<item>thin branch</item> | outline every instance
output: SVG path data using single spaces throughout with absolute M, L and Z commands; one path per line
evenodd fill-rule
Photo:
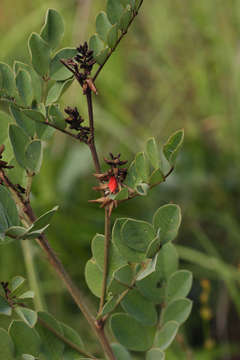
M 121 302 L 129 292 L 130 291 L 134 288 L 136 283 L 136 279 L 138 275 L 138 273 L 137 273 L 132 281 L 132 282 L 128 287 L 127 289 L 123 291 L 123 292 L 119 297 L 115 305 L 112 310 L 101 319 L 104 324 L 112 313 L 114 312 Z
M 163 181 L 157 183 L 153 184 L 148 188 L 151 189 L 162 183 L 164 181 L 166 181 L 166 179 L 170 176 L 174 169 L 174 167 L 171 167 L 169 171 L 164 175 L 163 176 Z M 122 200 L 119 200 L 118 203 L 121 203 L 132 199 L 138 196 L 140 196 L 140 194 L 136 192 L 135 192 L 126 199 Z
M 104 64 L 101 64 L 93 77 L 93 81 L 94 83 L 96 79 L 100 73 L 106 63 L 116 49 L 119 44 L 124 36 L 127 34 L 128 30 L 136 16 L 137 16 L 140 9 L 142 5 L 143 1 L 144 0 L 141 0 L 140 5 L 139 3 L 138 9 L 134 11 L 133 15 L 129 24 L 126 30 L 123 32 L 122 33 L 114 47 L 111 50 L 103 63 Z
M 50 326 L 50 325 L 40 318 L 38 320 L 41 324 L 43 326 L 50 331 L 57 337 L 66 344 L 70 347 L 78 352 L 82 355 L 86 356 L 91 359 L 98 360 L 98 359 L 89 353 L 84 350 L 74 343 L 70 341 L 70 340 L 66 338 L 62 335 L 58 333 L 55 329 Z
M 174 166 L 172 166 L 168 172 L 168 173 L 164 175 L 164 181 L 170 176 L 174 169 Z
M 102 310 L 104 305 L 106 293 L 107 283 L 109 259 L 110 238 L 110 234 L 111 220 L 108 207 L 106 207 L 105 210 L 105 231 L 104 250 L 104 260 L 103 277 L 102 292 L 101 296 L 99 309 L 98 313 L 101 313 Z
M 34 252 L 33 245 L 31 242 L 27 241 L 22 241 L 21 244 L 22 249 L 25 262 L 25 265 L 31 290 L 33 290 L 35 295 L 33 300 L 35 309 L 37 311 L 43 311 L 46 309 L 45 304 L 39 285 L 40 283 L 38 275 L 36 269 L 36 264 L 34 260 Z
M 99 340 L 105 353 L 110 360 L 116 360 L 108 341 L 101 326 L 95 320 L 95 319 L 88 309 L 83 300 L 83 296 L 81 292 L 73 282 L 69 275 L 66 271 L 60 260 L 57 256 L 54 251 L 51 247 L 45 235 L 44 234 L 36 239 L 41 248 L 43 249 L 47 256 L 49 261 L 54 268 L 58 275 L 61 279 L 75 302 L 81 311 Z M 25 201 L 22 196 L 11 182 L 2 169 L 0 171 L 0 177 L 5 185 L 9 188 L 12 193 L 13 193 L 17 203 L 26 216 L 30 225 L 32 223 L 37 219 L 31 207 L 30 203 Z
M 96 172 L 99 173 L 101 172 L 101 169 L 99 160 L 95 144 L 95 135 L 94 122 L 93 111 L 92 96 L 92 92 L 90 88 L 88 88 L 86 92 L 87 101 L 88 109 L 89 123 L 90 131 L 90 135 L 89 146 L 92 156 L 95 167 Z
M 7 102 L 11 103 L 15 105 L 19 108 L 23 110 L 30 109 L 32 108 L 30 107 L 25 107 L 20 105 L 16 103 L 16 99 L 13 97 L 8 97 L 0 96 L 0 101 Z
M 51 127 L 69 136 L 70 136 L 79 141 L 78 135 L 76 135 L 66 130 L 60 128 L 49 122 L 45 121 L 46 122 L 40 122 L 40 123 Z

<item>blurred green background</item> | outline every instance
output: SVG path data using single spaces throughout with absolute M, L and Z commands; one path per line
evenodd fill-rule
M 135 153 L 142 149 L 147 138 L 154 135 L 161 145 L 175 129 L 185 128 L 185 143 L 175 171 L 166 183 L 153 190 L 148 198 L 134 200 L 122 205 L 115 211 L 113 217 L 128 216 L 149 220 L 158 207 L 167 202 L 176 202 L 182 207 L 183 221 L 177 241 L 182 265 L 194 272 L 194 285 L 190 296 L 194 301 L 193 311 L 178 340 L 167 353 L 167 360 L 184 359 L 235 359 L 240 359 L 240 237 L 240 189 L 239 185 L 240 131 L 240 4 L 239 0 L 163 1 L 152 0 L 144 2 L 141 12 L 129 32 L 97 81 L 99 96 L 94 98 L 97 144 L 101 160 L 109 151 L 116 153 L 121 152 L 123 158 L 132 160 Z M 86 147 L 73 142 L 59 133 L 46 145 L 44 162 L 41 174 L 34 180 L 32 201 L 35 211 L 39 215 L 56 204 L 61 206 L 48 232 L 49 240 L 69 272 L 83 289 L 87 290 L 84 281 L 84 266 L 90 255 L 90 242 L 95 233 L 103 231 L 104 222 L 102 210 L 87 201 L 97 196 L 91 189 L 95 184 L 92 162 Z M 32 31 L 39 31 L 43 23 L 46 9 L 52 7 L 58 10 L 65 19 L 66 32 L 62 46 L 77 46 L 94 32 L 95 17 L 99 11 L 105 8 L 105 0 L 71 0 L 65 1 L 31 0 L 0 0 L 0 60 L 12 64 L 15 59 L 29 63 L 27 40 Z M 44 256 L 36 247 L 35 262 L 39 270 L 39 284 L 46 300 L 48 310 L 61 320 L 68 323 L 87 336 L 90 346 L 94 349 L 95 343 L 91 333 L 87 333 L 85 321 L 46 261 Z M 5 281 L 16 275 L 25 275 L 24 261 L 20 247 L 13 243 L 0 248 L 0 278 Z M 78 85 L 74 84 L 63 97 L 62 106 L 77 106 L 82 114 L 86 115 L 86 107 Z M 86 297 L 91 307 L 96 300 L 86 290 Z

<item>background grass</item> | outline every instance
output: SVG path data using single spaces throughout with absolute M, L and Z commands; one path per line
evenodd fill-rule
M 179 203 L 183 212 L 183 222 L 177 242 L 183 266 L 193 270 L 195 279 L 191 297 L 194 301 L 193 312 L 181 334 L 186 342 L 180 347 L 181 339 L 168 351 L 167 360 L 181 359 L 238 359 L 239 349 L 240 317 L 240 237 L 239 207 L 240 191 L 239 183 L 240 131 L 240 3 L 236 0 L 204 0 L 198 1 L 154 0 L 144 2 L 142 10 L 127 36 L 97 81 L 99 96 L 94 99 L 98 150 L 101 158 L 111 152 L 121 152 L 123 158 L 131 160 L 136 152 L 141 150 L 146 139 L 153 134 L 161 144 L 175 130 L 183 127 L 185 131 L 185 143 L 175 171 L 165 184 L 153 190 L 147 199 L 136 199 L 118 208 L 113 217 L 125 215 L 149 220 L 157 207 L 167 202 Z M 50 241 L 67 268 L 82 288 L 86 289 L 84 281 L 84 266 L 90 255 L 90 241 L 96 232 L 103 232 L 103 215 L 101 210 L 86 201 L 96 195 L 91 189 L 95 182 L 92 176 L 93 168 L 88 150 L 57 133 L 46 149 L 42 173 L 34 180 L 33 195 L 33 205 L 39 215 L 56 204 L 60 204 L 60 209 L 48 231 Z M 106 5 L 104 0 L 71 0 L 67 2 L 43 0 L 22 0 L 17 2 L 0 0 L 0 60 L 12 64 L 14 59 L 29 62 L 27 40 L 31 31 L 38 31 L 43 24 L 45 11 L 49 7 L 54 7 L 65 17 L 66 31 L 62 47 L 78 45 L 93 33 L 95 16 Z M 39 269 L 39 283 L 48 305 L 48 310 L 80 331 L 86 333 L 90 345 L 94 348 L 94 339 L 85 329 L 85 322 L 42 255 L 36 247 L 35 261 Z M 25 271 L 21 249 L 15 243 L 0 248 L 0 279 L 6 280 Z M 81 114 L 87 114 L 78 84 L 74 84 L 63 97 L 62 105 L 78 106 Z M 203 291 L 200 281 L 206 277 L 210 282 L 208 309 L 212 311 L 209 320 L 204 320 L 201 314 L 201 295 Z M 85 292 L 90 304 L 96 300 Z

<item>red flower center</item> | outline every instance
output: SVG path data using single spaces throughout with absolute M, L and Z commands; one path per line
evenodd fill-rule
M 115 193 L 118 188 L 118 184 L 116 178 L 113 176 L 111 176 L 109 181 L 108 184 L 109 189 L 111 193 Z

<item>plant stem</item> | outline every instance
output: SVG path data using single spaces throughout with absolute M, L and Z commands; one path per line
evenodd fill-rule
M 51 127 L 69 136 L 70 136 L 79 141 L 79 140 L 78 136 L 64 129 L 62 129 L 58 127 L 53 124 L 46 121 L 47 122 L 42 122 L 40 123 Z
M 123 37 L 127 34 L 128 30 L 136 16 L 137 16 L 140 9 L 142 5 L 143 1 L 144 0 L 141 0 L 141 1 L 137 9 L 133 14 L 133 15 L 126 30 L 123 32 L 122 33 L 115 45 L 111 50 L 103 63 L 103 64 L 100 65 L 93 78 L 93 82 L 94 82 L 100 73 L 106 63 L 111 56 L 112 54 L 116 49 L 118 45 L 121 41 Z
M 56 255 L 53 250 L 50 246 L 45 235 L 43 235 L 37 239 L 40 246 L 48 256 L 49 261 L 52 265 L 65 285 L 75 302 L 81 311 L 95 333 L 99 340 L 105 353 L 109 358 L 111 360 L 116 360 L 113 353 L 103 331 L 103 329 L 99 329 L 96 322 L 94 318 L 88 309 L 83 300 L 83 295 L 73 282 L 69 275 L 64 268 L 61 262 Z
M 103 277 L 102 292 L 101 296 L 99 309 L 98 313 L 101 313 L 102 310 L 104 305 L 106 292 L 107 282 L 108 273 L 109 257 L 110 239 L 110 235 L 111 219 L 109 214 L 108 207 L 106 207 L 105 210 L 105 231 L 104 250 L 104 262 Z
M 170 176 L 174 169 L 174 167 L 171 167 L 169 171 L 164 175 L 163 176 L 163 180 L 160 182 L 153 184 L 149 187 L 150 190 L 163 182 L 167 180 L 166 179 Z M 132 194 L 126 199 L 117 201 L 120 203 L 130 200 L 138 196 L 140 196 L 140 194 L 136 192 Z
M 57 337 L 70 347 L 78 352 L 82 355 L 87 356 L 87 357 L 92 359 L 97 360 L 97 358 L 85 351 L 78 346 L 74 343 L 70 341 L 70 340 L 66 338 L 62 335 L 58 333 L 55 329 L 50 326 L 50 325 L 40 318 L 38 320 L 44 327 L 50 331 Z
M 46 307 L 46 303 L 45 305 L 44 300 L 40 290 L 39 281 L 34 261 L 34 249 L 31 243 L 31 242 L 26 241 L 22 241 L 21 244 L 22 249 L 27 273 L 29 281 L 30 288 L 34 291 L 35 296 L 34 297 L 34 301 L 35 309 L 38 311 L 42 311 L 47 308 Z M 34 174 L 27 172 L 27 177 L 26 198 L 26 202 L 30 203 L 30 196 L 32 183 Z M 25 224 L 28 225 L 28 223 Z
M 32 244 L 28 241 L 22 241 L 21 244 L 22 249 L 26 268 L 29 281 L 30 288 L 34 291 L 34 299 L 33 299 L 36 311 L 43 311 L 45 308 L 43 301 L 43 298 L 39 289 L 39 281 L 36 270 L 34 262 L 34 250 Z
M 36 239 L 38 243 L 43 250 L 46 254 L 50 263 L 54 268 L 58 275 L 61 279 L 75 302 L 81 311 L 96 335 L 101 345 L 104 352 L 110 360 L 115 360 L 115 357 L 113 353 L 109 343 L 105 335 L 103 330 L 88 309 L 83 300 L 83 296 L 81 292 L 73 282 L 71 278 L 65 269 L 60 260 L 57 256 L 54 251 L 51 247 L 45 235 L 43 234 Z M 17 190 L 14 185 L 10 180 L 5 174 L 3 170 L 0 170 L 0 178 L 13 194 L 17 204 L 18 204 L 19 208 L 25 215 L 29 223 L 33 223 L 37 219 L 31 207 L 30 203 L 25 201 L 22 195 Z
M 91 136 L 89 146 L 92 156 L 96 172 L 99 173 L 101 172 L 101 169 L 97 152 L 95 144 L 95 138 L 94 140 L 95 135 L 94 122 L 93 112 L 92 95 L 91 89 L 88 88 L 86 93 L 88 109 L 89 121 L 90 132 Z M 104 323 L 96 321 L 95 325 L 98 333 L 98 337 L 107 356 L 111 360 L 116 360 L 115 356 L 113 353 L 112 349 L 106 336 L 104 330 Z M 110 218 L 108 214 L 106 214 L 107 209 L 105 209 L 105 249 L 107 243 L 109 247 L 110 228 Z M 104 255 L 104 267 L 106 274 L 107 274 L 108 251 L 107 249 Z M 103 285 L 104 297 L 101 298 L 101 303 L 103 303 L 105 298 L 106 284 L 106 279 L 107 275 L 105 276 L 105 285 Z
M 100 164 L 96 148 L 95 143 L 95 134 L 94 125 L 93 110 L 92 97 L 92 93 L 90 88 L 88 88 L 86 92 L 87 101 L 88 109 L 89 120 L 90 134 L 89 147 L 91 152 L 95 167 L 97 173 L 100 173 L 101 171 Z
M 138 275 L 139 274 L 136 274 L 133 280 L 132 281 L 132 282 L 128 288 L 122 292 L 122 293 L 119 297 L 113 309 L 107 314 L 102 318 L 102 322 L 105 323 L 109 317 L 112 312 L 114 312 L 121 302 L 129 292 L 130 291 L 133 289 L 136 283 L 136 279 Z

